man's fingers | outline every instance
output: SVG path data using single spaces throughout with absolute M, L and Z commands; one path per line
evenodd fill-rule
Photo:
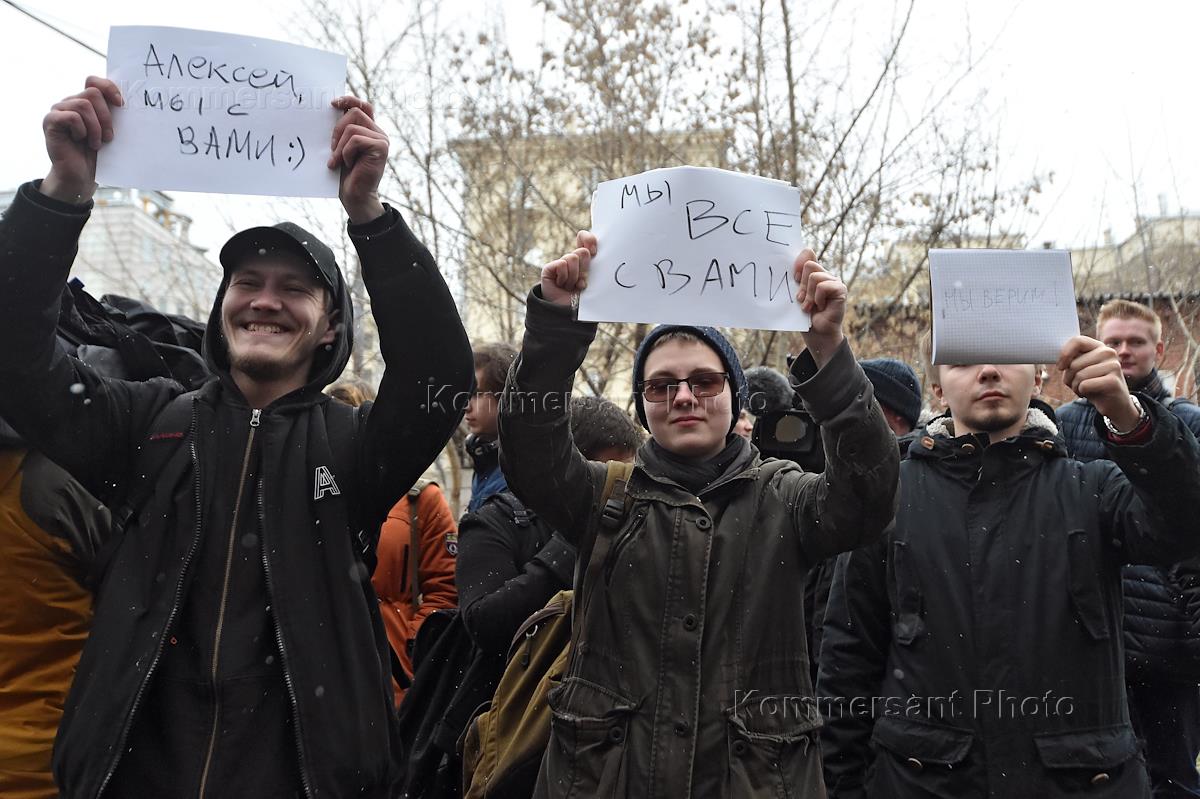
M 577 252 L 573 252 L 565 255 L 562 260 L 564 265 L 560 272 L 559 278 L 556 282 L 556 285 L 566 291 L 571 291 L 578 279 L 579 267 L 579 256 Z
M 592 256 L 596 254 L 598 246 L 598 241 L 596 236 L 589 230 L 580 230 L 577 235 L 577 247 L 588 249 Z
M 85 141 L 88 136 L 86 126 L 79 114 L 71 111 L 53 110 L 43 119 L 43 128 L 48 134 L 52 131 L 61 131 L 74 141 Z
M 839 300 L 844 300 L 847 294 L 846 287 L 840 281 L 825 273 L 826 279 L 810 283 L 810 290 L 812 291 L 813 303 L 816 309 L 823 310 Z
M 1071 338 L 1066 342 L 1060 352 L 1060 356 L 1056 364 L 1059 369 L 1065 371 L 1071 363 L 1084 354 L 1104 346 L 1102 342 L 1086 336 L 1079 335 Z
M 810 299 L 811 291 L 811 276 L 815 271 L 820 269 L 819 265 L 811 259 L 799 264 L 796 278 L 799 289 L 798 292 L 798 299 L 802 304 L 806 302 Z
M 816 262 L 809 261 L 804 264 L 801 287 L 801 293 L 803 297 L 801 301 L 802 306 L 813 307 L 816 300 L 815 294 L 819 285 L 828 281 L 837 281 L 834 277 L 820 267 Z
M 339 138 L 335 144 L 329 160 L 329 168 L 334 168 L 340 163 L 350 166 L 354 163 L 354 159 L 347 157 L 346 149 L 350 142 L 356 139 L 378 143 L 385 147 L 389 144 L 386 136 L 379 132 L 359 125 L 352 125 L 343 129 Z
M 353 108 L 342 116 L 335 125 L 331 135 L 331 149 L 335 148 L 338 141 L 342 138 L 347 127 L 352 125 L 375 131 L 382 132 L 370 117 L 360 109 Z
M 351 109 L 359 109 L 370 119 L 374 120 L 374 110 L 373 105 L 369 102 L 353 96 L 347 95 L 335 99 L 331 102 L 331 106 L 339 110 L 347 111 Z
M 110 105 L 119 106 L 124 106 L 124 98 L 119 88 L 116 83 L 106 78 L 95 76 L 89 76 L 85 82 L 85 90 L 93 88 L 99 90 L 105 99 Z
M 107 99 L 97 87 L 90 87 L 82 93 L 82 98 L 86 100 L 91 104 L 101 130 L 101 141 L 106 142 L 111 141 L 113 133 L 112 116 Z
M 559 271 L 565 268 L 565 261 L 560 258 L 547 264 L 543 267 L 542 274 L 543 278 L 551 280 L 556 285 L 558 285 L 559 279 Z
M 85 141 L 90 148 L 98 150 L 102 139 L 102 130 L 94 108 L 89 100 L 77 96 L 68 98 L 53 106 L 54 110 L 66 112 L 74 115 L 81 121 L 84 131 L 82 136 L 72 136 L 77 141 Z M 72 122 L 71 130 L 78 130 L 77 126 Z
M 1081 368 L 1074 368 L 1072 371 L 1073 383 L 1077 385 L 1090 381 L 1114 376 L 1113 370 L 1106 364 L 1096 364 L 1088 365 Z
M 341 158 L 347 168 L 353 167 L 364 154 L 374 154 L 383 156 L 385 149 L 377 139 L 357 135 L 352 137 L 342 149 Z

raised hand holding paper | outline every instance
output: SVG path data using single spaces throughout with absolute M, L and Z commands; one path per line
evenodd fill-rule
M 793 264 L 803 245 L 799 222 L 800 190 L 780 181 L 709 168 L 674 166 L 599 184 L 592 197 L 592 231 L 600 242 L 597 254 L 591 261 L 588 288 L 580 295 L 580 320 L 711 325 L 776 330 L 807 331 L 810 320 L 797 303 Z
M 1053 363 L 1058 360 L 1062 346 L 1079 331 L 1069 251 L 1062 250 L 933 249 L 929 253 L 933 326 L 933 364 L 1026 363 Z
M 114 137 L 98 153 L 97 180 L 104 184 L 129 187 L 284 196 L 337 197 L 338 173 L 325 167 L 330 154 L 330 137 L 340 114 L 329 103 L 344 92 L 347 59 L 342 55 L 255 37 L 169 27 L 119 26 L 110 29 L 107 76 L 119 86 L 126 104 L 113 112 Z

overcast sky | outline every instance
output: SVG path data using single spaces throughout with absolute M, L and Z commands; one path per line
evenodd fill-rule
M 1136 4 L 1114 0 L 1043 0 L 1019 3 L 919 1 L 906 66 L 936 81 L 939 61 L 961 50 L 967 24 L 974 44 L 996 43 L 966 91 L 987 87 L 987 106 L 1002 137 L 1004 174 L 1014 181 L 1036 170 L 1057 175 L 1041 199 L 1032 243 L 1050 240 L 1063 247 L 1098 242 L 1107 227 L 1119 238 L 1132 233 L 1135 185 L 1145 214 L 1157 214 L 1161 194 L 1171 214 L 1183 207 L 1200 211 L 1200 102 L 1196 102 L 1200 59 L 1195 33 L 1200 30 L 1200 2 L 1149 0 Z M 86 74 L 104 74 L 104 60 L 0 3 L 0 52 L 7 75 L 7 105 L 0 134 L 0 188 L 11 188 L 28 179 L 43 176 L 48 167 L 39 123 L 52 103 L 80 89 Z M 156 0 L 53 0 L 16 0 L 22 5 L 103 51 L 110 24 L 156 24 L 221 30 L 301 42 L 293 3 L 211 0 L 190 5 Z M 274 222 L 278 211 L 268 200 L 173 192 L 178 209 L 194 217 L 193 240 L 215 253 L 232 228 Z M 506 12 L 511 37 L 534 35 L 539 28 L 526 0 L 490 0 L 489 5 Z M 875 50 L 864 53 L 866 71 L 877 63 Z M 530 42 L 514 41 L 515 50 L 531 51 Z M 478 9 L 480 0 L 462 0 Z

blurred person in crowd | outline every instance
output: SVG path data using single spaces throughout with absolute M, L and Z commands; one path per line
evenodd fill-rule
M 498 403 L 508 371 L 517 354 L 515 348 L 505 343 L 492 343 L 474 349 L 476 388 L 469 400 L 466 412 L 465 421 L 469 434 L 464 445 L 473 466 L 472 489 L 467 508 L 468 512 L 477 511 L 488 497 L 506 491 L 507 485 L 499 462 L 498 425 Z

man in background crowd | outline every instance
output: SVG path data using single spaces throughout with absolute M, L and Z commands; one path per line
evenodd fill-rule
M 1127 685 L 1131 716 L 1137 733 L 1143 738 L 1155 799 L 1177 799 L 1200 796 L 1200 779 L 1195 764 L 1200 752 L 1200 642 L 1194 633 L 1200 630 L 1200 562 L 1194 559 L 1166 568 L 1147 565 L 1126 566 L 1123 571 Z M 1097 337 L 1117 353 L 1124 378 L 1131 391 L 1141 391 L 1169 409 L 1195 436 L 1200 437 L 1200 408 L 1185 399 L 1173 398 L 1156 368 L 1165 351 L 1161 319 L 1149 306 L 1117 298 L 1101 306 L 1097 321 Z M 1096 429 L 1097 410 L 1087 399 L 1080 399 L 1059 408 L 1057 413 L 1069 451 L 1077 459 L 1085 461 L 1108 457 Z

